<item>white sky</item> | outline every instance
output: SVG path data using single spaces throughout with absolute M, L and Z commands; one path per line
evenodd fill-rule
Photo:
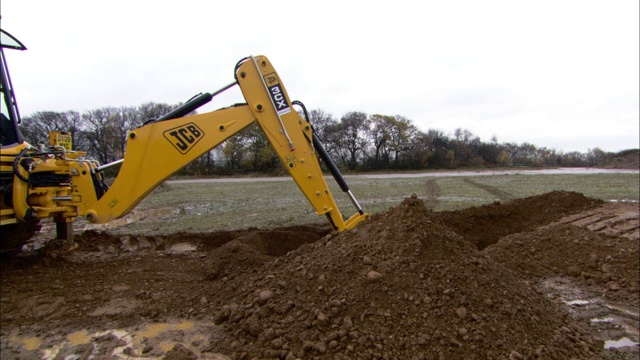
M 43 0 L 1 0 L 1 27 L 22 41 L 29 50 L 25 52 L 5 51 L 23 117 L 37 111 L 82 111 L 109 106 L 137 106 L 150 101 L 174 104 L 201 92 L 212 92 L 233 81 L 233 67 L 242 56 L 263 54 L 270 58 L 293 100 L 302 100 L 309 110 L 320 108 L 339 118 L 348 111 L 407 116 L 422 130 L 437 129 L 451 135 L 456 128 L 466 128 L 488 142 L 494 134 L 500 142 L 527 142 L 561 151 L 586 151 L 597 146 L 608 152 L 639 147 L 639 42 L 639 0 L 524 1 L 422 1 L 412 0 L 376 1 L 279 1 L 111 0 L 107 1 Z M 244 101 L 238 87 L 218 97 L 201 112 Z

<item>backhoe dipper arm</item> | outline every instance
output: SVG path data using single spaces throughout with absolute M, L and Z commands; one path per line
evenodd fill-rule
M 319 215 L 326 215 L 333 227 L 339 231 L 352 228 L 369 216 L 357 206 L 358 212 L 345 220 L 339 210 L 323 176 L 318 159 L 319 142 L 314 142 L 312 128 L 294 109 L 280 78 L 267 58 L 263 56 L 248 57 L 236 67 L 236 78 L 247 104 L 232 107 L 192 116 L 180 117 L 167 116 L 132 131 L 128 134 L 125 154 L 119 174 L 110 189 L 100 198 L 89 196 L 85 193 L 77 193 L 75 198 L 78 209 L 77 215 L 83 215 L 91 222 L 104 223 L 127 214 L 148 194 L 171 175 L 256 121 L 265 134 L 287 170 Z M 87 188 L 91 177 L 80 177 L 76 180 L 86 183 L 77 188 Z M 336 169 L 331 169 L 343 189 L 344 180 Z M 184 109 L 175 116 L 183 116 L 189 109 L 189 101 Z M 203 104 L 209 100 L 199 99 Z M 352 201 L 357 204 L 349 191 Z M 79 197 L 82 204 L 77 204 Z M 326 156 L 322 148 L 321 153 Z
M 325 153 L 318 141 L 314 148 L 313 135 L 311 125 L 292 109 L 292 103 L 280 79 L 273 66 L 265 56 L 258 56 L 250 58 L 239 66 L 236 73 L 238 81 L 244 96 L 257 121 L 288 171 L 314 208 L 318 215 L 324 214 L 335 229 L 340 231 L 354 227 L 369 216 L 357 205 L 358 212 L 345 220 L 338 207 L 333 196 L 324 179 L 318 159 L 318 149 Z M 347 184 L 336 169 L 332 173 L 338 182 Z M 349 191 L 352 202 L 357 203 Z

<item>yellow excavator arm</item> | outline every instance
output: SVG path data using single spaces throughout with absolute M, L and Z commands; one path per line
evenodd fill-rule
M 16 174 L 13 184 L 13 203 L 16 216 L 20 221 L 35 221 L 52 216 L 61 226 L 79 215 L 94 223 L 103 223 L 126 215 L 147 195 L 173 174 L 251 124 L 257 122 L 287 170 L 319 215 L 325 215 L 335 230 L 341 231 L 352 228 L 369 216 L 363 211 L 338 170 L 314 135 L 311 124 L 296 111 L 277 72 L 265 56 L 251 56 L 240 61 L 235 68 L 235 81 L 213 94 L 201 94 L 175 110 L 128 133 L 124 158 L 114 163 L 101 166 L 94 162 L 85 160 L 82 154 L 58 147 L 55 154 L 46 154 L 24 147 L 14 162 Z M 187 116 L 219 93 L 238 84 L 247 103 L 202 114 Z M 347 218 L 343 217 L 323 176 L 319 159 L 326 165 L 342 189 L 350 198 L 356 209 L 356 213 Z M 101 185 L 103 169 L 116 165 L 121 166 L 116 179 L 108 190 Z M 47 179 L 54 175 L 61 179 L 69 179 L 50 186 L 39 180 L 42 174 L 47 174 Z

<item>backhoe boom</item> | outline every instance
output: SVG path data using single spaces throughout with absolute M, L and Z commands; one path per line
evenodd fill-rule
M 13 182 L 13 203 L 16 216 L 20 221 L 34 222 L 52 216 L 60 223 L 66 223 L 78 216 L 84 216 L 91 222 L 104 223 L 126 215 L 146 196 L 170 176 L 256 121 L 280 159 L 317 214 L 326 216 L 335 230 L 341 231 L 352 228 L 369 216 L 363 211 L 338 170 L 314 135 L 311 125 L 296 112 L 286 90 L 273 66 L 265 56 L 244 58 L 235 68 L 235 81 L 213 94 L 201 94 L 159 119 L 148 122 L 127 134 L 125 154 L 117 177 L 109 189 L 103 186 L 101 170 L 113 164 L 100 165 L 70 151 L 63 151 L 56 155 L 34 161 L 40 155 L 26 146 L 16 157 L 16 175 Z M 238 84 L 247 103 L 201 114 L 188 116 L 218 93 Z M 322 174 L 319 158 L 325 163 L 344 192 L 349 196 L 357 211 L 354 215 L 344 219 Z M 33 186 L 31 180 L 45 175 L 68 179 L 57 186 Z

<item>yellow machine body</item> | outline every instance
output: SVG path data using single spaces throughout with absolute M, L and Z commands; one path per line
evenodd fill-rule
M 50 139 L 51 151 L 42 154 L 25 143 L 2 152 L 2 171 L 15 171 L 12 195 L 12 209 L 2 209 L 2 226 L 16 221 L 31 222 L 53 217 L 58 224 L 67 224 L 79 215 L 94 223 L 104 223 L 126 215 L 146 196 L 170 176 L 251 124 L 257 122 L 287 170 L 307 198 L 317 214 L 327 216 L 334 229 L 340 231 L 352 228 L 369 216 L 361 210 L 353 199 L 358 211 L 350 217 L 343 217 L 323 176 L 310 124 L 295 111 L 284 86 L 270 61 L 264 55 L 248 58 L 237 65 L 235 76 L 247 103 L 205 113 L 151 122 L 127 133 L 125 157 L 118 163 L 121 167 L 113 184 L 107 189 L 103 187 L 101 167 L 96 161 L 85 160 L 86 153 L 72 150 L 71 136 L 62 133 L 52 134 Z

